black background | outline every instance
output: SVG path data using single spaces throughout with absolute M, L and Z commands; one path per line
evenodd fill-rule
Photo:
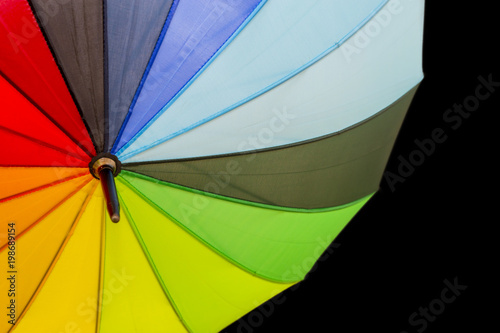
M 443 118 L 446 111 L 475 93 L 479 75 L 500 83 L 498 39 L 499 25 L 498 11 L 492 2 L 481 1 L 467 2 L 426 1 L 424 41 L 424 79 L 412 104 L 386 169 L 397 175 L 401 157 L 407 159 L 417 148 L 415 141 L 429 139 L 434 129 L 442 129 L 447 137 L 403 182 L 396 183 L 393 191 L 384 179 L 379 191 L 335 240 L 334 245 L 302 283 L 280 295 L 276 303 L 269 302 L 222 331 L 227 333 L 298 332 L 419 332 L 489 332 L 497 329 L 498 291 L 492 269 L 498 267 L 498 257 L 492 253 L 497 236 L 493 229 L 499 220 L 495 212 L 498 179 L 496 114 L 499 110 L 500 87 L 454 130 Z M 408 317 L 441 296 L 445 279 L 467 286 L 465 291 L 426 327 L 410 325 Z

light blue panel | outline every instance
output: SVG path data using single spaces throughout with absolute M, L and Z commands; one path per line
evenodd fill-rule
M 162 33 L 163 37 L 150 63 L 135 97 L 122 129 L 112 151 L 118 150 L 140 131 L 191 79 L 212 57 L 240 27 L 252 13 L 257 12 L 265 1 L 257 0 L 176 0 L 172 6 L 175 10 L 173 15 L 169 14 L 169 24 L 165 24 Z
M 332 0 L 303 1 L 298 0 L 273 0 L 268 2 L 222 53 L 197 77 L 154 117 L 141 132 L 117 153 L 120 158 L 125 159 L 209 121 L 260 95 L 300 72 L 336 48 L 358 30 L 386 4 L 388 0 L 360 0 L 356 1 Z
M 361 29 L 338 48 L 310 67 L 266 93 L 246 103 L 215 119 L 131 157 L 123 162 L 135 162 L 219 155 L 287 145 L 335 133 L 357 125 L 393 103 L 422 80 L 422 61 L 424 1 L 400 0 L 392 0 Z

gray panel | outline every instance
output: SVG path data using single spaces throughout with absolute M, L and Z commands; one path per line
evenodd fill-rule
M 123 169 L 135 172 L 173 183 L 230 197 L 279 206 L 311 209 L 333 207 L 349 203 L 377 191 L 385 168 L 401 125 L 416 89 L 416 87 L 395 103 L 373 117 L 356 126 L 336 134 L 297 144 L 279 148 L 242 154 L 236 154 L 217 157 L 143 163 L 124 164 Z
M 84 120 L 89 129 L 95 145 L 98 152 L 103 150 L 104 134 L 104 116 L 103 31 L 103 2 L 99 0 L 74 0 L 70 1 L 32 0 L 32 4 L 44 32 L 67 81 L 70 89 L 83 115 Z
M 110 150 L 125 118 L 162 29 L 172 4 L 172 0 L 141 0 L 107 0 L 106 8 L 107 16 L 107 37 L 108 97 L 109 131 L 105 150 Z

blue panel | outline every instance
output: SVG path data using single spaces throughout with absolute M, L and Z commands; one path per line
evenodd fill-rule
M 130 110 L 125 125 L 122 129 L 113 151 L 117 150 L 126 143 L 139 131 L 162 109 L 203 66 L 221 47 L 233 34 L 262 1 L 258 0 L 183 0 L 178 2 L 172 20 L 164 32 L 164 38 L 157 52 L 140 89 L 136 95 L 135 101 Z
M 126 138 L 129 142 L 118 153 L 122 158 L 126 158 L 183 133 L 211 120 L 266 92 L 299 73 L 335 49 L 364 25 L 386 4 L 388 0 L 359 0 L 355 2 L 342 0 L 321 0 L 313 1 L 291 0 L 274 0 L 267 2 L 259 12 L 227 47 L 190 85 L 179 94 L 132 140 Z

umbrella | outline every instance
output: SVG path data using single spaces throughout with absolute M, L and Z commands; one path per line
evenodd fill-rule
M 2 303 L 8 314 L 0 324 L 2 332 L 217 332 L 267 300 L 303 280 L 321 254 L 377 190 L 385 165 L 408 107 L 422 77 L 421 64 L 423 1 L 363 0 L 354 4 L 346 1 L 248 0 L 117 1 L 7 0 L 0 3 L 1 176 L 0 210 L 2 218 L 1 259 L 7 277 L 0 283 Z

